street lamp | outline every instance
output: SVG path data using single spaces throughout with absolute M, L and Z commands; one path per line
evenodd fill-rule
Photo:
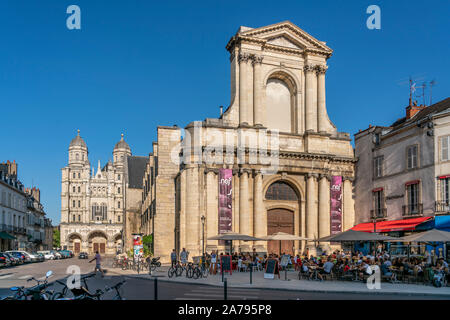
M 204 236 L 205 222 L 206 219 L 205 216 L 201 216 L 202 228 L 202 261 L 204 261 L 205 257 L 205 240 Z

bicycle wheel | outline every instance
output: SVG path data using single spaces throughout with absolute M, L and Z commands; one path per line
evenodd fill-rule
M 199 269 L 197 267 L 193 269 L 192 272 L 192 278 L 194 279 L 198 279 L 201 273 Z
M 57 292 L 53 294 L 51 298 L 51 300 L 55 300 L 59 299 L 64 298 L 64 296 L 61 292 Z
M 186 276 L 187 278 L 191 278 L 193 277 L 193 273 L 194 273 L 192 268 L 190 268 L 186 270 Z
M 207 277 L 209 273 L 209 269 L 207 268 L 203 268 L 203 271 L 202 269 L 201 275 L 203 278 L 207 278 Z
M 176 272 L 176 270 L 172 267 L 170 267 L 168 271 L 168 277 L 170 278 L 174 277 L 173 276 Z
M 183 272 L 183 268 L 181 266 L 177 266 L 175 269 L 175 272 L 177 277 L 181 276 Z
M 152 264 L 151 265 L 151 270 L 154 271 L 156 270 L 157 266 L 158 265 Z

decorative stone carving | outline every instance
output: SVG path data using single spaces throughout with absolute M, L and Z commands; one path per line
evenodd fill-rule
M 238 59 L 239 63 L 243 62 L 247 62 L 251 59 L 251 55 L 247 53 L 239 53 Z
M 317 74 L 325 74 L 328 68 L 326 65 L 318 65 L 317 64 L 316 69 Z
M 252 63 L 253 65 L 257 64 L 261 64 L 264 58 L 263 56 L 259 55 L 252 55 Z
M 314 65 L 310 64 L 308 64 L 304 66 L 304 71 L 305 73 L 310 72 L 314 72 L 316 70 Z

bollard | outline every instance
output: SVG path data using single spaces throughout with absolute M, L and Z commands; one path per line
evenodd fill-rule
M 224 300 L 227 300 L 227 280 L 225 277 L 224 282 Z
M 287 281 L 287 267 L 285 267 L 285 281 Z
M 252 273 L 253 265 L 250 265 L 250 284 L 252 284 Z
M 224 282 L 224 274 L 223 270 L 221 270 L 222 278 L 222 282 Z
M 158 292 L 157 283 L 157 279 L 155 276 L 154 281 L 154 300 L 158 300 Z

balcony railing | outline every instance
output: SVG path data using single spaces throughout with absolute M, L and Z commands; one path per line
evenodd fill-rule
M 382 219 L 387 217 L 387 209 L 385 208 L 378 208 L 370 211 L 370 215 L 372 219 Z
M 412 204 L 404 205 L 403 208 L 403 216 L 413 216 L 422 215 L 423 213 L 423 204 L 421 203 L 415 203 L 417 204 Z
M 450 212 L 450 202 L 446 201 L 436 201 L 435 204 L 435 212 L 438 213 L 446 213 Z

